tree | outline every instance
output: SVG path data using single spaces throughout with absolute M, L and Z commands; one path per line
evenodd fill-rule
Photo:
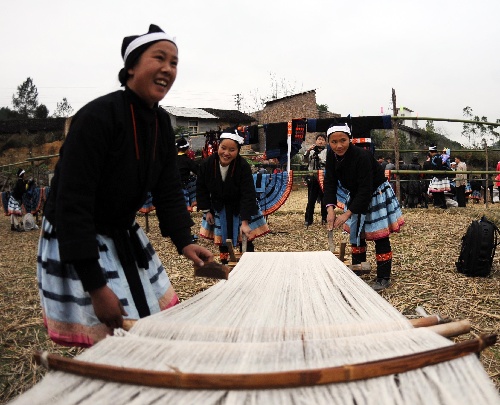
M 0 110 L 0 120 L 3 120 L 16 119 L 20 118 L 19 113 L 7 107 L 1 107 Z
M 425 131 L 430 133 L 434 133 L 436 132 L 434 124 L 435 123 L 431 120 L 427 120 L 426 123 Z
M 42 119 L 47 118 L 49 114 L 49 110 L 48 109 L 44 104 L 41 104 L 36 108 L 34 118 Z
M 462 136 L 466 137 L 470 146 L 477 148 L 487 144 L 496 142 L 500 136 L 500 133 L 496 131 L 496 126 L 477 123 L 463 123 Z M 463 109 L 463 114 L 468 120 L 477 121 L 488 122 L 488 118 L 485 116 L 480 117 L 473 114 L 473 110 L 469 105 Z M 496 123 L 500 122 L 497 118 Z
M 29 76 L 17 89 L 17 94 L 14 94 L 12 98 L 13 108 L 19 113 L 21 117 L 26 118 L 31 118 L 35 117 L 36 111 L 39 105 L 38 98 L 38 91 L 31 78 Z
M 328 112 L 328 105 L 326 104 L 317 104 L 317 110 L 320 112 Z
M 241 100 L 251 99 L 251 105 L 242 105 L 243 111 L 248 112 L 253 112 L 262 110 L 267 102 L 288 96 L 296 93 L 296 85 L 289 82 L 283 78 L 277 78 L 275 73 L 270 72 L 270 94 L 266 96 L 261 96 L 259 89 L 255 89 L 251 91 L 249 97 L 246 97 L 240 94 Z
M 58 117 L 68 117 L 72 115 L 73 111 L 73 109 L 66 98 L 62 98 L 64 99 L 62 101 L 57 103 L 56 108 L 52 116 L 53 117 L 57 118 Z

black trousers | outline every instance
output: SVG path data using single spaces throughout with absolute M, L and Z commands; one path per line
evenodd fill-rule
M 447 208 L 446 203 L 444 192 L 434 192 L 433 194 L 432 192 L 433 198 L 434 206 L 438 208 Z
M 465 186 L 466 185 L 460 186 L 459 186 L 455 188 L 456 198 L 458 205 L 458 207 L 466 207 L 466 206 Z
M 325 206 L 323 202 L 323 193 L 320 186 L 319 182 L 316 176 L 308 176 L 306 179 L 308 190 L 308 200 L 305 213 L 305 222 L 309 225 L 313 223 L 315 205 L 319 200 L 321 208 L 321 216 L 323 221 L 326 221 L 327 215 L 327 211 Z

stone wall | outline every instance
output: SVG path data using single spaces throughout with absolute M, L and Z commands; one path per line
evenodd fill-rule
M 250 114 L 257 119 L 259 124 L 275 123 L 289 121 L 293 119 L 304 118 L 316 119 L 323 118 L 340 117 L 339 114 L 328 112 L 319 112 L 317 108 L 316 93 L 314 89 L 309 91 L 275 100 L 268 102 L 263 110 Z M 314 143 L 317 133 L 306 133 L 306 138 L 304 143 L 304 147 L 309 146 Z M 259 130 L 259 151 L 265 151 L 265 139 L 263 130 Z

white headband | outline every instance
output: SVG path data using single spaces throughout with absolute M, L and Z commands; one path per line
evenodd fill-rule
M 223 133 L 220 135 L 220 139 L 230 139 L 236 142 L 240 145 L 243 145 L 244 143 L 244 138 L 238 135 L 236 130 L 235 133 Z
M 21 170 L 21 171 L 18 176 L 18 177 L 24 174 L 25 172 L 25 170 Z
M 335 125 L 328 128 L 327 133 L 327 138 L 331 133 L 338 132 L 342 132 L 348 134 L 350 137 L 351 133 L 349 126 L 346 124 L 341 125 L 339 124 L 340 125 Z
M 162 40 L 166 40 L 172 42 L 177 46 L 175 40 L 177 39 L 163 32 L 155 32 L 153 33 L 147 34 L 140 36 L 132 41 L 127 47 L 123 59 L 125 63 L 130 53 L 142 45 L 150 42 Z

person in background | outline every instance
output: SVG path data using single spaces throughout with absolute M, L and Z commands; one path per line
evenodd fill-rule
M 73 118 L 56 167 L 45 209 L 38 249 L 38 282 L 43 316 L 50 338 L 59 344 L 88 347 L 123 325 L 123 318 L 139 319 L 176 305 L 179 299 L 160 260 L 146 235 L 136 221 L 136 214 L 151 191 L 161 235 L 170 237 L 178 252 L 200 266 L 214 258 L 209 250 L 191 243 L 191 220 L 184 201 L 176 158 L 175 138 L 169 116 L 158 104 L 170 90 L 176 78 L 178 61 L 178 50 L 175 39 L 155 25 L 150 25 L 148 33 L 124 38 L 121 49 L 124 65 L 117 77 L 124 88 L 96 99 L 81 108 Z
M 387 162 L 383 156 L 380 156 L 377 160 L 378 162 L 383 168 L 385 171 L 385 167 L 387 164 Z
M 408 174 L 408 199 L 407 203 L 409 208 L 416 208 L 419 203 L 421 207 L 427 207 L 427 203 L 423 194 L 423 189 L 421 177 L 423 175 L 415 173 L 416 174 Z M 418 156 L 413 156 L 411 162 L 408 166 L 408 170 L 420 171 L 422 167 L 421 166 L 418 160 Z
M 446 209 L 447 208 L 445 196 L 445 192 L 451 191 L 450 182 L 446 174 L 438 173 L 440 174 L 434 174 L 430 182 L 428 189 L 428 194 L 432 194 L 434 206 L 438 208 Z M 438 153 L 436 144 L 429 147 L 429 153 L 430 157 L 424 164 L 423 170 L 435 170 L 440 171 L 447 170 L 447 167 L 443 161 L 442 156 Z
M 228 264 L 229 254 L 227 239 L 231 240 L 233 246 L 239 245 L 242 240 L 242 233 L 247 239 L 246 251 L 250 252 L 254 251 L 253 239 L 269 232 L 267 223 L 258 206 L 253 177 L 250 165 L 240 154 L 240 149 L 244 142 L 244 138 L 239 135 L 235 129 L 227 129 L 221 135 L 217 152 L 202 161 L 197 179 L 196 187 L 198 210 L 203 211 L 203 217 L 199 235 L 204 238 L 213 240 L 219 247 L 221 264 Z
M 177 163 L 181 178 L 183 192 L 188 212 L 192 212 L 196 204 L 196 176 L 198 172 L 198 163 L 192 158 L 188 152 L 190 151 L 189 142 L 183 137 L 176 141 L 177 153 Z M 197 235 L 192 235 L 192 240 L 194 244 L 197 241 L 198 237 Z
M 457 173 L 455 176 L 455 193 L 457 202 L 459 207 L 466 207 L 466 196 L 465 191 L 467 183 L 467 174 Z M 459 172 L 463 171 L 467 171 L 467 165 L 462 159 L 461 155 L 455 155 L 454 161 L 456 164 L 456 168 L 455 170 Z
M 323 202 L 323 193 L 317 175 L 315 174 L 306 176 L 306 182 L 308 189 L 308 199 L 305 212 L 305 224 L 306 228 L 313 223 L 315 204 L 319 202 L 321 209 L 322 224 L 326 224 L 327 213 L 326 208 Z M 310 146 L 304 154 L 305 161 L 308 162 L 308 171 L 316 171 L 324 169 L 326 158 L 326 136 L 323 134 L 318 134 L 315 140 L 315 144 Z
M 500 193 L 500 173 L 496 175 L 494 179 L 495 179 L 495 186 L 497 189 L 499 195 Z M 499 172 L 500 172 L 500 160 L 498 163 L 497 161 L 496 171 Z
M 24 178 L 25 176 L 25 170 L 20 168 L 17 172 L 17 179 L 8 201 L 8 214 L 10 215 L 11 225 L 11 231 L 23 232 L 24 230 L 22 223 L 22 200 L 23 196 L 26 191 L 27 184 Z
M 375 240 L 375 247 L 377 266 L 377 276 L 372 285 L 373 290 L 379 291 L 389 287 L 391 282 L 392 260 L 392 250 L 389 239 L 390 233 L 399 231 L 404 222 L 399 203 L 391 187 L 384 174 L 384 170 L 369 151 L 351 144 L 351 130 L 347 124 L 333 124 L 327 131 L 327 137 L 331 150 L 327 152 L 326 168 L 324 184 L 324 201 L 328 210 L 327 223 L 328 230 L 343 227 L 350 235 L 350 241 L 352 249 L 352 263 L 356 264 L 366 261 L 366 240 Z M 350 192 L 342 214 L 337 215 L 335 211 L 337 200 L 337 189 L 339 182 L 342 187 Z

